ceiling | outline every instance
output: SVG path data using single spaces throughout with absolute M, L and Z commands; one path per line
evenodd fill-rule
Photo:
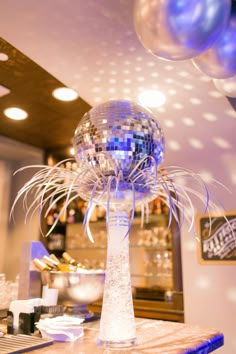
M 60 151 L 60 147 L 69 145 L 75 129 L 82 116 L 90 107 L 111 99 L 130 99 L 137 102 L 139 92 L 149 89 L 158 89 L 166 95 L 166 103 L 161 107 L 152 110 L 163 129 L 166 140 L 166 164 L 182 164 L 189 158 L 197 161 L 208 154 L 210 162 L 212 154 L 217 156 L 234 153 L 236 146 L 235 139 L 236 117 L 234 99 L 229 100 L 217 91 L 211 79 L 198 71 L 190 61 L 174 62 L 161 60 L 147 52 L 140 43 L 135 32 L 133 22 L 133 0 L 127 0 L 53 0 L 49 1 L 25 0 L 10 0 L 1 5 L 0 19 L 1 29 L 0 53 L 6 51 L 9 55 L 9 62 L 0 62 L 0 83 L 12 89 L 11 94 L 0 99 L 0 134 L 45 149 Z M 51 95 L 52 89 L 65 84 L 79 92 L 80 98 L 70 103 L 56 101 Z M 15 122 L 9 120 L 1 113 L 6 106 L 15 103 L 30 112 L 28 120 Z
M 65 102 L 55 99 L 52 95 L 52 91 L 58 87 L 62 87 L 65 85 L 17 49 L 0 37 L 0 44 L 1 52 L 7 55 L 9 59 L 1 63 L 0 68 L 0 84 L 11 91 L 0 98 L 1 112 L 1 117 L 0 134 L 20 142 L 32 145 L 47 151 L 53 152 L 59 157 L 63 157 L 68 153 L 71 146 L 71 138 L 74 132 L 74 129 L 85 112 L 92 108 L 83 99 L 79 98 L 71 102 Z M 3 114 L 4 109 L 13 106 L 23 109 L 29 113 L 29 119 L 22 121 L 15 121 L 8 118 Z

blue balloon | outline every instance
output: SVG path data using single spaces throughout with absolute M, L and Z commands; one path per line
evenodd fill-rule
M 217 79 L 224 79 L 229 78 L 236 75 L 236 11 L 232 12 L 227 28 L 223 32 L 218 39 L 208 50 L 201 54 L 197 57 L 193 59 L 193 64 L 202 72 L 212 78 Z
M 201 53 L 206 50 L 214 43 L 228 23 L 231 7 L 231 0 L 163 0 L 136 0 L 134 7 L 134 26 L 137 35 L 144 48 L 156 56 L 163 59 L 177 61 L 191 59 L 197 56 Z

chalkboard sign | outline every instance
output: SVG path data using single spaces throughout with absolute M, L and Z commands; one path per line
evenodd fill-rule
M 197 223 L 198 235 L 200 239 L 198 250 L 199 256 L 199 262 L 202 264 L 236 264 L 236 211 L 234 212 L 228 212 L 223 215 L 218 216 L 210 215 L 210 219 L 208 215 L 197 215 Z

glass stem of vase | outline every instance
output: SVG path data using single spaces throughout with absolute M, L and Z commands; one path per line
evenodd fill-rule
M 101 316 L 99 336 L 97 344 L 106 347 L 128 347 L 136 344 L 136 333 L 132 293 L 130 274 L 129 253 L 129 220 L 128 213 L 121 211 L 114 212 L 110 212 L 108 227 L 108 240 L 107 253 L 106 276 L 103 298 L 102 311 Z

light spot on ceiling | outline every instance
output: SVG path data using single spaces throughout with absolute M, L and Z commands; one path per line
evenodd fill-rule
M 185 125 L 190 127 L 191 126 L 195 125 L 195 123 L 193 119 L 188 117 L 183 117 L 182 120 Z
M 214 114 L 209 112 L 205 112 L 204 114 L 203 112 L 203 118 L 206 120 L 210 122 L 214 122 L 218 120 L 218 118 Z
M 179 76 L 184 77 L 188 77 L 189 75 L 189 73 L 185 71 L 180 71 L 178 74 Z
M 93 87 L 92 91 L 95 93 L 100 92 L 101 91 L 101 87 L 100 87 L 96 86 L 98 87 Z
M 178 110 L 181 110 L 185 107 L 180 103 L 175 103 L 174 102 L 173 107 Z
M 147 91 L 143 88 L 145 87 L 139 86 L 138 89 L 139 92 Z
M 97 96 L 97 97 L 94 98 L 94 100 L 97 104 L 98 103 L 102 102 L 102 98 Z
M 168 93 L 173 96 L 177 94 L 177 91 L 173 89 L 169 89 L 171 90 L 168 90 Z
M 191 90 L 195 87 L 193 85 L 189 84 L 184 84 L 183 87 L 185 90 Z
M 167 84 L 171 84 L 175 81 L 171 78 L 166 78 L 165 81 Z
M 219 91 L 215 90 L 214 91 L 210 91 L 208 92 L 209 96 L 213 97 L 214 98 L 221 98 L 222 96 L 222 95 Z
M 152 87 L 152 89 L 156 90 L 159 89 L 160 90 L 158 85 L 157 84 L 153 84 Z
M 111 93 L 115 93 L 117 91 L 116 88 L 112 87 L 110 88 L 109 88 L 108 92 Z
M 235 186 L 236 184 L 236 172 L 235 174 L 231 174 L 231 181 Z
M 210 77 L 206 76 L 201 76 L 200 79 L 202 82 L 206 82 L 207 83 L 212 81 L 212 79 Z
M 147 64 L 148 67 L 153 67 L 157 65 L 153 62 L 151 61 L 148 61 Z
M 152 72 L 151 75 L 151 77 L 155 77 L 155 78 L 159 76 L 159 73 L 155 72 Z
M 199 98 L 193 97 L 194 98 L 190 98 L 190 102 L 194 105 L 198 105 L 202 104 L 202 102 Z
M 217 146 L 220 148 L 224 149 L 228 149 L 232 147 L 231 146 L 229 142 L 223 138 L 219 137 L 213 137 L 212 140 L 215 144 Z
M 175 125 L 175 123 L 171 120 L 169 120 L 165 119 L 164 121 L 164 125 L 169 128 L 173 128 Z
M 157 108 L 158 112 L 163 113 L 165 113 L 166 112 L 166 108 L 164 107 L 159 107 Z
M 174 70 L 174 66 L 170 65 L 165 65 L 164 69 L 165 67 L 165 70 L 170 71 Z
M 232 110 L 226 110 L 225 112 L 229 117 L 236 118 L 236 112 Z
M 139 102 L 145 107 L 154 108 L 164 105 L 166 101 L 166 97 L 165 96 L 162 92 L 154 90 L 144 90 L 139 94 L 138 98 Z
M 229 301 L 235 304 L 236 304 L 236 287 L 230 287 L 232 288 L 228 288 L 226 291 L 226 296 Z
M 129 50 L 129 52 L 135 52 L 136 50 L 136 48 L 135 47 L 131 47 L 127 50 Z
M 191 146 L 195 149 L 203 149 L 203 147 L 204 147 L 202 142 L 199 140 L 195 138 L 191 138 L 188 140 L 190 145 Z
M 173 151 L 179 151 L 181 148 L 179 142 L 175 140 L 169 140 L 167 143 L 168 148 Z
M 141 82 L 145 80 L 145 78 L 141 76 L 139 77 L 137 77 L 137 81 Z

